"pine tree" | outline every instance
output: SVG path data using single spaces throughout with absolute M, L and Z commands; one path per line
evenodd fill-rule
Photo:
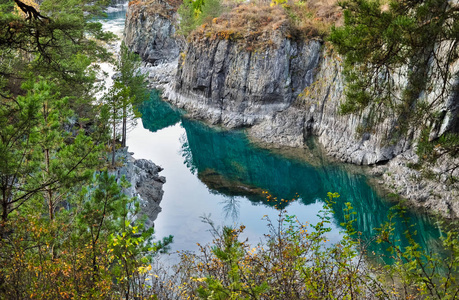
M 198 20 L 198 24 L 203 24 L 205 23 L 212 24 L 212 20 L 217 17 L 221 15 L 223 11 L 223 7 L 220 0 L 208 0 L 204 1 L 201 8 L 201 12 L 199 15 Z
M 120 81 L 115 81 L 113 85 L 109 91 L 104 97 L 104 107 L 105 113 L 108 117 L 108 121 L 111 125 L 111 151 L 112 155 L 111 160 L 111 166 L 115 167 L 116 148 L 120 130 L 119 126 L 121 122 L 121 136 L 126 128 L 126 122 L 128 114 L 128 110 L 132 108 L 133 99 L 130 95 L 130 87 L 123 85 Z
M 177 33 L 186 37 L 197 27 L 196 12 L 193 3 L 193 1 L 189 0 L 184 0 L 182 4 L 180 6 L 177 11 L 180 17 L 180 20 L 178 25 L 178 29 Z
M 342 3 L 345 25 L 333 29 L 329 38 L 336 50 L 344 56 L 344 71 L 346 83 L 346 101 L 341 107 L 342 113 L 360 113 L 365 110 L 370 112 L 366 119 L 366 129 L 370 130 L 386 118 L 396 116 L 396 125 L 388 138 L 396 138 L 404 133 L 410 128 L 420 128 L 429 132 L 436 129 L 431 127 L 437 123 L 440 113 L 433 108 L 444 102 L 456 92 L 452 84 L 458 75 L 451 72 L 450 66 L 459 56 L 459 9 L 445 0 L 399 1 L 390 1 L 384 7 L 381 1 L 357 0 L 350 0 Z M 457 156 L 459 152 L 459 144 L 450 142 L 458 139 L 451 136 L 457 134 L 457 129 L 451 128 L 448 137 L 439 137 L 433 141 L 421 139 L 421 143 L 432 142 L 436 145 L 441 144 L 438 148 L 439 152 Z M 423 92 L 432 90 L 438 88 L 434 98 L 427 102 L 422 99 Z M 407 78 L 407 84 L 403 85 L 397 82 L 397 78 Z M 437 157 L 434 150 L 430 156 Z M 425 145 L 419 148 L 426 149 L 430 147 Z
M 140 104 L 147 100 L 149 94 L 145 82 L 145 75 L 141 74 L 139 68 L 141 64 L 141 59 L 138 55 L 130 51 L 123 42 L 120 49 L 120 57 L 117 66 L 118 76 L 115 81 L 122 85 L 129 87 L 129 98 L 123 98 L 122 111 L 121 147 L 126 147 L 126 140 L 129 123 L 136 126 L 136 119 L 141 115 L 137 108 Z

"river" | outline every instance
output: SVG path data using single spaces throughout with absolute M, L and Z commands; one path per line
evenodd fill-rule
M 387 221 L 387 215 L 394 204 L 388 201 L 371 187 L 361 169 L 354 166 L 331 162 L 312 146 L 312 151 L 297 151 L 293 154 L 264 149 L 250 142 L 243 131 L 210 127 L 202 123 L 185 118 L 181 112 L 174 109 L 161 100 L 158 91 L 152 91 L 150 99 L 141 107 L 142 117 L 138 124 L 128 135 L 127 143 L 135 158 L 148 158 L 165 169 L 161 174 L 166 177 L 163 199 L 161 203 L 162 210 L 155 222 L 156 238 L 171 235 L 175 236 L 171 252 L 182 250 L 194 251 L 198 249 L 197 243 L 203 244 L 212 242 L 208 224 L 201 222 L 201 217 L 208 216 L 218 225 L 246 225 L 245 236 L 255 245 L 267 231 L 265 216 L 276 221 L 278 214 L 272 199 L 268 201 L 266 193 L 278 198 L 277 204 L 291 215 L 297 216 L 300 221 L 314 224 L 320 220 L 318 216 L 328 192 L 336 192 L 341 195 L 334 207 L 334 213 L 330 225 L 332 229 L 328 236 L 329 243 L 338 242 L 342 235 L 340 223 L 344 221 L 343 208 L 345 202 L 350 202 L 357 213 L 356 229 L 366 238 L 374 236 L 376 227 Z M 398 221 L 394 236 L 401 238 L 407 226 L 414 224 L 417 233 L 416 240 L 425 248 L 433 251 L 437 248 L 439 232 L 426 215 L 409 212 L 410 221 L 408 225 Z M 124 25 L 125 11 L 111 11 L 103 22 L 104 28 L 120 35 Z M 372 250 L 382 254 L 384 250 L 375 246 Z

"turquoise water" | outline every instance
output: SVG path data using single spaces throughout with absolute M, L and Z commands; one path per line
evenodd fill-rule
M 266 215 L 272 220 L 276 220 L 278 213 L 272 200 L 268 201 L 262 191 L 267 191 L 279 200 L 276 205 L 287 210 L 288 214 L 295 215 L 303 222 L 314 224 L 319 221 L 317 215 L 322 208 L 328 192 L 338 192 L 341 196 L 334 207 L 334 213 L 330 226 L 332 230 L 328 236 L 330 243 L 337 242 L 342 237 L 340 224 L 344 219 L 343 208 L 345 202 L 351 202 L 358 216 L 355 226 L 367 240 L 373 236 L 376 228 L 386 221 L 391 204 L 379 196 L 369 185 L 365 176 L 355 171 L 355 166 L 329 163 L 317 150 L 288 156 L 261 148 L 249 142 L 243 131 L 229 131 L 209 126 L 187 119 L 160 99 L 158 93 L 153 91 L 150 98 L 140 109 L 143 115 L 137 126 L 128 135 L 129 151 L 134 152 L 134 157 L 150 159 L 165 169 L 161 174 L 166 177 L 163 199 L 161 203 L 162 211 L 155 222 L 155 231 L 158 238 L 172 234 L 174 238 L 173 250 L 198 250 L 196 243 L 206 244 L 212 241 L 208 224 L 201 222 L 201 216 L 209 216 L 218 225 L 246 225 L 245 235 L 253 243 L 257 243 L 267 231 L 266 221 L 261 218 Z M 410 213 L 411 221 L 418 233 L 416 240 L 426 249 L 436 251 L 439 234 L 438 230 L 430 224 L 428 218 L 422 215 Z M 108 18 L 103 22 L 104 28 L 120 35 L 124 25 L 125 10 L 108 14 Z M 395 234 L 404 243 L 402 237 L 407 225 L 398 222 Z M 371 250 L 381 254 L 385 251 L 376 245 Z M 296 201 L 279 201 L 283 199 L 290 200 L 295 197 Z
M 210 235 L 205 231 L 210 228 L 200 221 L 200 216 L 211 214 L 212 218 L 217 224 L 226 225 L 243 224 L 247 226 L 246 235 L 256 244 L 266 231 L 266 222 L 260 219 L 267 214 L 272 220 L 276 220 L 278 212 L 275 207 L 286 209 L 288 214 L 295 215 L 303 222 L 315 223 L 320 219 L 316 216 L 322 208 L 327 192 L 338 192 L 341 196 L 335 204 L 331 227 L 330 242 L 337 242 L 340 238 L 342 229 L 340 225 L 344 220 L 344 202 L 350 202 L 357 213 L 355 227 L 368 240 L 376 234 L 374 229 L 386 221 L 392 204 L 386 201 L 369 185 L 365 176 L 354 171 L 355 167 L 329 162 L 316 151 L 313 157 L 305 153 L 309 159 L 287 157 L 251 144 L 243 131 L 227 130 L 216 127 L 210 127 L 200 122 L 187 119 L 160 99 L 157 92 L 153 92 L 149 101 L 141 108 L 143 129 L 139 126 L 130 133 L 128 143 L 130 150 L 134 152 L 136 158 L 148 158 L 164 167 L 163 175 L 168 179 L 164 187 L 165 193 L 161 205 L 163 209 L 155 223 L 158 238 L 171 233 L 175 237 L 174 250 L 197 250 L 195 243 L 210 243 Z M 416 224 L 414 228 L 418 233 L 416 239 L 424 248 L 436 250 L 439 233 L 424 215 L 409 213 L 410 225 Z M 403 234 L 408 226 L 398 221 L 394 235 L 403 242 Z M 279 200 L 275 203 L 268 200 L 263 192 L 267 192 Z M 381 254 L 385 251 L 374 245 L 371 250 Z M 295 201 L 278 201 L 282 199 Z

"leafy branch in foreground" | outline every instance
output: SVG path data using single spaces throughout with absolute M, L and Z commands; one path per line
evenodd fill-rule
M 163 299 L 426 299 L 455 299 L 458 295 L 459 263 L 458 258 L 459 244 L 457 227 L 444 225 L 443 229 L 446 234 L 442 239 L 446 255 L 440 256 L 425 253 L 412 237 L 416 233 L 407 231 L 408 246 L 402 248 L 393 235 L 396 215 L 403 216 L 403 210 L 391 216 L 388 223 L 380 227 L 378 237 L 371 240 L 363 240 L 360 234 L 352 226 L 357 217 L 350 203 L 345 203 L 342 241 L 332 245 L 326 240 L 332 218 L 332 207 L 335 201 L 340 201 L 338 193 L 329 193 L 329 197 L 319 215 L 321 220 L 315 225 L 301 223 L 295 216 L 286 215 L 285 211 L 280 210 L 277 222 L 273 222 L 264 216 L 268 223 L 268 232 L 262 242 L 255 246 L 249 244 L 247 239 L 242 238 L 245 227 L 232 228 L 228 227 L 217 228 L 211 220 L 204 218 L 205 222 L 209 223 L 215 241 L 210 245 L 200 246 L 200 253 L 181 252 L 181 262 L 165 275 L 158 272 L 152 276 L 152 293 Z M 381 247 L 389 248 L 394 263 L 390 265 L 380 264 L 380 256 L 372 256 L 369 250 L 370 244 L 379 243 Z
M 153 242 L 153 228 L 145 229 L 143 220 L 138 218 L 139 204 L 135 198 L 129 198 L 120 191 L 128 184 L 123 180 L 118 182 L 105 171 L 94 177 L 81 191 L 66 195 L 65 200 L 51 219 L 47 212 L 46 204 L 41 197 L 33 197 L 19 209 L 12 213 L 8 221 L 2 224 L 9 234 L 0 241 L 0 299 L 111 299 L 123 297 L 127 299 L 142 298 L 146 290 L 147 273 L 151 266 L 152 258 L 156 253 L 167 250 L 167 246 L 172 242 L 172 237 L 165 238 L 160 242 Z

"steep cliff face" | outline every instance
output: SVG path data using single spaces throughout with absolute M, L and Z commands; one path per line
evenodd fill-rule
M 247 51 L 236 41 L 225 39 L 213 39 L 209 38 L 197 39 L 188 44 L 186 51 L 179 62 L 177 74 L 172 90 L 168 91 L 167 96 L 175 105 L 185 108 L 192 116 L 204 119 L 230 127 L 238 127 L 254 125 L 261 120 L 279 111 L 287 109 L 304 87 L 312 83 L 314 70 L 317 66 L 321 47 L 320 42 L 313 40 L 306 42 L 295 42 L 274 33 L 272 39 L 274 45 L 257 51 Z
M 253 137 L 272 144 L 296 147 L 305 145 L 305 140 L 310 136 L 317 136 L 319 141 L 324 147 L 328 154 L 343 161 L 361 165 L 367 165 L 385 162 L 410 148 L 414 133 L 411 132 L 395 141 L 388 141 L 387 136 L 396 120 L 388 118 L 370 132 L 361 132 L 362 126 L 365 122 L 367 112 L 357 115 L 343 115 L 339 114 L 340 106 L 344 100 L 344 84 L 342 72 L 340 65 L 340 58 L 324 50 L 317 54 L 321 58 L 317 73 L 312 84 L 306 87 L 302 93 L 288 109 L 275 114 L 251 128 L 249 132 Z M 271 134 L 274 128 L 275 134 Z
M 344 82 L 340 57 L 330 52 L 318 41 L 293 42 L 286 38 L 276 37 L 276 47 L 268 47 L 252 52 L 240 47 L 233 41 L 206 38 L 191 41 L 179 64 L 175 82 L 165 94 L 175 105 L 185 108 L 191 116 L 229 127 L 249 126 L 248 133 L 252 138 L 274 146 L 305 147 L 308 137 L 315 136 L 329 155 L 345 162 L 362 165 L 384 165 L 376 167 L 371 171 L 381 177 L 380 182 L 391 191 L 411 200 L 414 205 L 426 207 L 433 211 L 441 212 L 446 216 L 459 216 L 459 186 L 448 182 L 448 176 L 459 176 L 459 170 L 447 172 L 456 162 L 445 158 L 430 168 L 436 178 L 429 179 L 419 170 L 414 170 L 408 166 L 419 163 L 420 159 L 415 153 L 416 141 L 420 134 L 419 128 L 410 128 L 404 135 L 394 136 L 399 117 L 391 114 L 369 132 L 364 130 L 370 111 L 365 111 L 358 115 L 340 115 L 340 106 L 344 100 Z M 422 92 L 419 100 L 434 104 L 431 109 L 440 113 L 436 124 L 432 124 L 431 138 L 457 127 L 459 98 L 453 91 L 446 101 L 433 103 L 441 88 L 440 84 L 434 84 L 431 90 Z M 457 90 L 457 81 L 451 81 L 451 91 Z M 459 67 L 457 62 L 451 65 L 453 72 Z M 406 79 L 398 78 L 400 85 L 406 84 Z
M 338 56 L 328 57 L 321 42 L 317 40 L 301 41 L 292 41 L 276 31 L 271 38 L 275 45 L 249 52 L 236 41 L 206 38 L 191 40 L 179 63 L 176 77 L 171 90 L 166 92 L 166 96 L 176 105 L 186 109 L 191 116 L 229 127 L 253 126 L 248 130 L 251 136 L 265 142 L 280 146 L 302 147 L 309 136 L 317 136 L 329 154 L 343 161 L 366 165 L 386 161 L 407 150 L 411 145 L 412 134 L 393 143 L 385 142 L 385 136 L 395 120 L 386 119 L 374 132 L 357 133 L 365 120 L 365 115 L 339 115 L 339 107 L 344 99 L 344 85 Z
M 124 36 L 124 41 L 130 50 L 140 55 L 144 61 L 155 65 L 172 61 L 177 58 L 180 50 L 179 43 L 175 37 L 175 28 L 174 24 L 177 17 L 176 11 L 180 3 L 172 1 L 152 0 L 146 1 L 131 1 L 128 6 L 126 17 Z
M 377 176 L 377 182 L 392 192 L 408 200 L 415 206 L 420 206 L 448 217 L 459 217 L 459 184 L 450 182 L 451 176 L 459 177 L 459 170 L 453 168 L 459 164 L 459 160 L 454 160 L 446 156 L 428 169 L 430 176 L 426 176 L 426 171 L 411 168 L 423 160 L 415 152 L 420 132 L 419 128 L 410 128 L 404 135 L 394 138 L 392 134 L 398 123 L 396 114 L 387 118 L 370 132 L 361 130 L 369 113 L 365 111 L 360 115 L 343 115 L 339 113 L 341 104 L 344 100 L 344 83 L 339 57 L 331 55 L 325 51 L 321 56 L 319 68 L 314 81 L 290 107 L 283 111 L 277 113 L 248 129 L 249 134 L 255 139 L 276 146 L 305 147 L 307 138 L 314 135 L 329 155 L 343 161 L 361 165 L 374 165 L 371 173 Z M 437 124 L 433 124 L 431 139 L 448 130 L 454 131 L 457 125 L 459 97 L 453 91 L 447 100 L 433 105 L 432 109 L 440 112 Z M 429 92 L 423 92 L 421 96 L 431 103 L 441 88 L 439 84 Z M 451 84 L 453 90 L 457 89 L 458 82 L 454 80 Z M 457 62 L 451 66 L 453 71 L 458 69 Z

